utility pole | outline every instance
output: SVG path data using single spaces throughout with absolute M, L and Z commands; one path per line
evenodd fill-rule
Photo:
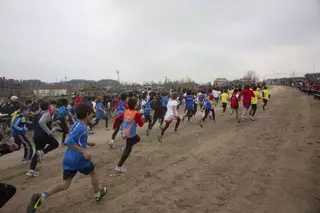
M 117 79 L 120 84 L 119 71 L 119 70 L 116 71 L 117 75 Z

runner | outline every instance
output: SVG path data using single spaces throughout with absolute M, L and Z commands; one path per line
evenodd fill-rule
M 30 163 L 33 153 L 33 148 L 30 142 L 26 136 L 26 134 L 28 130 L 26 126 L 27 121 L 25 115 L 29 114 L 28 113 L 28 107 L 26 106 L 21 106 L 19 112 L 13 121 L 11 127 L 11 132 L 15 142 L 18 146 L 20 150 L 21 144 L 24 148 L 24 152 L 22 160 L 21 159 L 22 163 Z
M 253 118 L 255 114 L 257 109 L 258 99 L 260 99 L 260 94 L 257 90 L 257 86 L 253 86 L 253 88 L 252 88 L 255 95 L 255 97 L 252 97 L 251 102 L 251 109 L 249 113 L 249 116 L 250 114 L 252 120 L 254 120 L 254 118 Z
M 167 106 L 167 111 L 164 118 L 165 122 L 165 125 L 161 132 L 158 136 L 158 140 L 161 144 L 162 143 L 162 139 L 165 132 L 168 128 L 172 122 L 173 120 L 177 120 L 174 131 L 177 132 L 180 122 L 181 119 L 180 118 L 178 115 L 177 106 L 178 108 L 179 103 L 177 100 L 177 94 L 175 93 L 173 93 L 171 98 L 169 100 Z
M 133 98 L 129 98 L 128 103 L 128 105 L 129 109 L 124 112 L 117 117 L 114 122 L 113 129 L 117 128 L 119 122 L 123 122 L 123 126 L 122 133 L 123 136 L 126 140 L 126 144 L 121 158 L 118 164 L 115 169 L 115 170 L 123 173 L 127 171 L 128 170 L 123 167 L 124 162 L 126 161 L 130 154 L 134 145 L 139 142 L 140 142 L 140 138 L 136 133 L 137 124 L 141 128 L 144 124 L 143 118 L 140 113 L 136 110 L 137 108 L 137 99 Z
M 188 122 L 190 122 L 190 120 L 193 115 L 194 99 L 194 98 L 190 90 L 188 90 L 185 97 L 185 108 L 187 111 L 187 112 L 182 118 L 182 120 L 183 122 L 186 116 L 188 118 Z
M 225 91 L 220 95 L 221 104 L 222 103 L 223 112 L 224 114 L 226 110 L 229 97 L 228 92 L 227 94 L 227 90 L 223 90 Z
M 250 89 L 250 86 L 248 85 L 247 84 L 244 88 L 244 89 L 241 93 L 239 97 L 240 100 L 242 96 L 243 107 L 244 105 L 244 111 L 241 117 L 239 117 L 243 120 L 247 119 L 247 117 L 248 111 L 251 105 L 251 98 L 256 96 L 255 95 Z M 253 120 L 253 119 L 250 115 L 250 119 Z
M 152 123 L 149 123 L 147 134 L 148 137 L 150 133 L 150 132 L 157 121 L 159 118 L 160 120 L 160 127 L 162 126 L 163 122 L 163 110 L 164 110 L 161 99 L 162 99 L 161 96 L 157 96 L 155 100 L 151 102 L 151 108 L 153 111 L 153 116 Z
M 41 206 L 42 202 L 50 196 L 62 191 L 66 190 L 70 187 L 73 177 L 79 172 L 85 175 L 89 175 L 93 186 L 95 200 L 99 201 L 106 195 L 107 191 L 106 187 L 99 188 L 99 182 L 96 171 L 95 166 L 91 160 L 91 156 L 90 152 L 86 149 L 87 145 L 90 146 L 96 145 L 87 141 L 88 137 L 87 127 L 87 123 L 91 121 L 93 114 L 93 108 L 83 103 L 81 103 L 76 106 L 77 117 L 79 120 L 73 126 L 69 137 L 65 144 L 68 147 L 63 160 L 63 180 L 53 186 L 46 191 L 42 193 L 35 193 L 32 197 L 27 209 L 27 213 L 35 213 L 37 209 Z
M 200 126 L 203 127 L 204 122 L 206 119 L 210 114 L 211 112 L 212 116 L 213 122 L 215 122 L 215 114 L 214 105 L 215 107 L 214 96 L 211 94 L 209 94 L 208 98 L 205 100 L 204 105 L 204 114 L 200 122 Z
M 238 96 L 237 92 L 238 93 L 237 89 L 234 89 L 233 93 L 230 98 L 230 103 L 231 111 L 230 115 L 232 115 L 235 110 L 236 114 L 236 119 L 239 123 L 240 122 L 238 114 L 239 102 Z
M 267 106 L 268 101 L 270 98 L 270 93 L 267 87 L 268 86 L 264 86 L 264 90 L 263 88 L 262 92 L 263 104 L 264 102 L 263 106 L 263 110 L 265 110 L 266 104 Z
M 117 112 L 118 114 L 118 116 L 124 113 L 127 108 L 127 104 L 126 102 L 128 95 L 126 93 L 122 93 L 120 97 L 121 101 L 119 103 Z M 114 128 L 114 133 L 113 131 L 112 137 L 109 143 L 108 143 L 110 148 L 114 148 L 114 145 L 115 141 L 114 141 L 120 129 L 122 124 L 122 120 L 121 119 L 119 123 L 118 121 L 116 128 Z
M 99 124 L 99 122 L 101 119 L 105 120 L 105 129 L 108 130 L 109 130 L 108 125 L 108 114 L 106 110 L 104 109 L 103 100 L 102 96 L 98 96 L 97 98 L 96 111 L 96 116 L 95 123 L 92 125 L 91 129 L 92 131 L 92 128 Z
M 40 104 L 40 110 L 36 110 L 33 121 L 34 130 L 33 134 L 33 138 L 35 146 L 36 151 L 32 158 L 30 166 L 28 172 L 25 174 L 28 176 L 35 177 L 39 175 L 36 169 L 37 163 L 43 161 L 44 155 L 50 152 L 58 147 L 59 143 L 53 135 L 53 132 L 56 130 L 55 125 L 61 121 L 52 122 L 52 118 L 49 111 L 49 103 L 45 101 Z

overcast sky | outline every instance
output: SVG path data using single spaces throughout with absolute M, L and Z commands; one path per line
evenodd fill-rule
M 162 0 L 44 0 L 0 0 L 0 76 L 21 79 L 37 78 L 46 81 L 54 81 L 64 79 L 88 79 L 117 78 L 116 69 L 120 71 L 120 81 L 135 81 L 164 80 L 165 76 L 171 79 L 180 79 L 188 76 L 197 81 L 204 82 L 212 81 L 219 76 L 231 79 L 243 76 L 247 70 L 254 70 L 263 78 L 275 77 L 278 71 L 280 76 L 295 72 L 297 76 L 312 71 L 315 60 L 315 71 L 320 72 L 320 0 Z

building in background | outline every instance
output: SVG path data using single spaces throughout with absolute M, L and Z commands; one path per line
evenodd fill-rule
M 9 97 L 14 95 L 19 97 L 21 92 L 21 85 L 19 81 L 18 80 L 10 79 L 6 79 L 5 77 L 1 77 L 0 80 L 0 97 Z
M 44 97 L 49 97 L 64 96 L 68 95 L 71 88 L 70 87 L 70 86 L 54 84 L 50 84 L 52 85 L 44 85 L 35 90 L 34 91 L 34 95 L 37 97 L 43 98 Z
M 228 83 L 228 80 L 225 78 L 218 78 L 214 81 L 214 85 L 219 86 L 223 85 Z

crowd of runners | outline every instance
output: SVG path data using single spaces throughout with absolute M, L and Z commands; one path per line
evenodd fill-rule
M 94 191 L 94 197 L 97 202 L 107 194 L 107 188 L 99 185 L 95 166 L 91 159 L 91 153 L 85 148 L 96 144 L 88 142 L 88 134 L 94 134 L 94 130 L 101 120 L 104 120 L 106 130 L 110 130 L 109 119 L 114 118 L 112 136 L 107 142 L 110 149 L 116 148 L 116 135 L 120 132 L 122 139 L 126 141 L 125 147 L 121 147 L 123 151 L 115 170 L 122 173 L 128 171 L 123 166 L 130 154 L 134 145 L 141 141 L 136 129 L 147 123 L 146 136 L 147 138 L 159 122 L 159 132 L 157 138 L 159 142 L 163 143 L 163 137 L 170 125 L 175 122 L 174 131 L 178 131 L 181 122 L 198 122 L 200 128 L 204 126 L 207 119 L 216 122 L 217 108 L 221 108 L 221 115 L 228 114 L 234 117 L 235 122 L 241 122 L 247 120 L 253 121 L 258 108 L 265 110 L 270 97 L 270 93 L 266 85 L 243 85 L 245 86 L 230 87 L 201 90 L 188 90 L 178 93 L 171 91 L 158 93 L 150 91 L 139 93 L 131 92 L 113 96 L 82 97 L 78 95 L 70 101 L 63 99 L 56 101 L 37 100 L 33 102 L 29 101 L 22 105 L 16 104 L 16 110 L 12 115 L 10 127 L 11 132 L 10 142 L 0 144 L 0 155 L 8 154 L 23 147 L 22 163 L 30 165 L 25 174 L 32 177 L 36 177 L 40 174 L 36 171 L 37 164 L 42 162 L 46 154 L 61 146 L 67 148 L 63 160 L 63 180 L 42 193 L 35 193 L 32 197 L 27 212 L 31 213 L 35 212 L 46 198 L 69 188 L 73 178 L 78 172 L 90 176 Z M 0 203 L 0 207 L 14 195 L 16 189 L 12 185 L 0 184 L 0 191 L 6 192 L 4 201 Z M 26 133 L 33 130 L 33 137 L 34 149 Z M 60 141 L 54 136 L 56 131 L 61 133 L 62 137 Z M 0 135 L 0 141 L 4 137 Z M 16 97 L 12 99 L 17 101 Z

